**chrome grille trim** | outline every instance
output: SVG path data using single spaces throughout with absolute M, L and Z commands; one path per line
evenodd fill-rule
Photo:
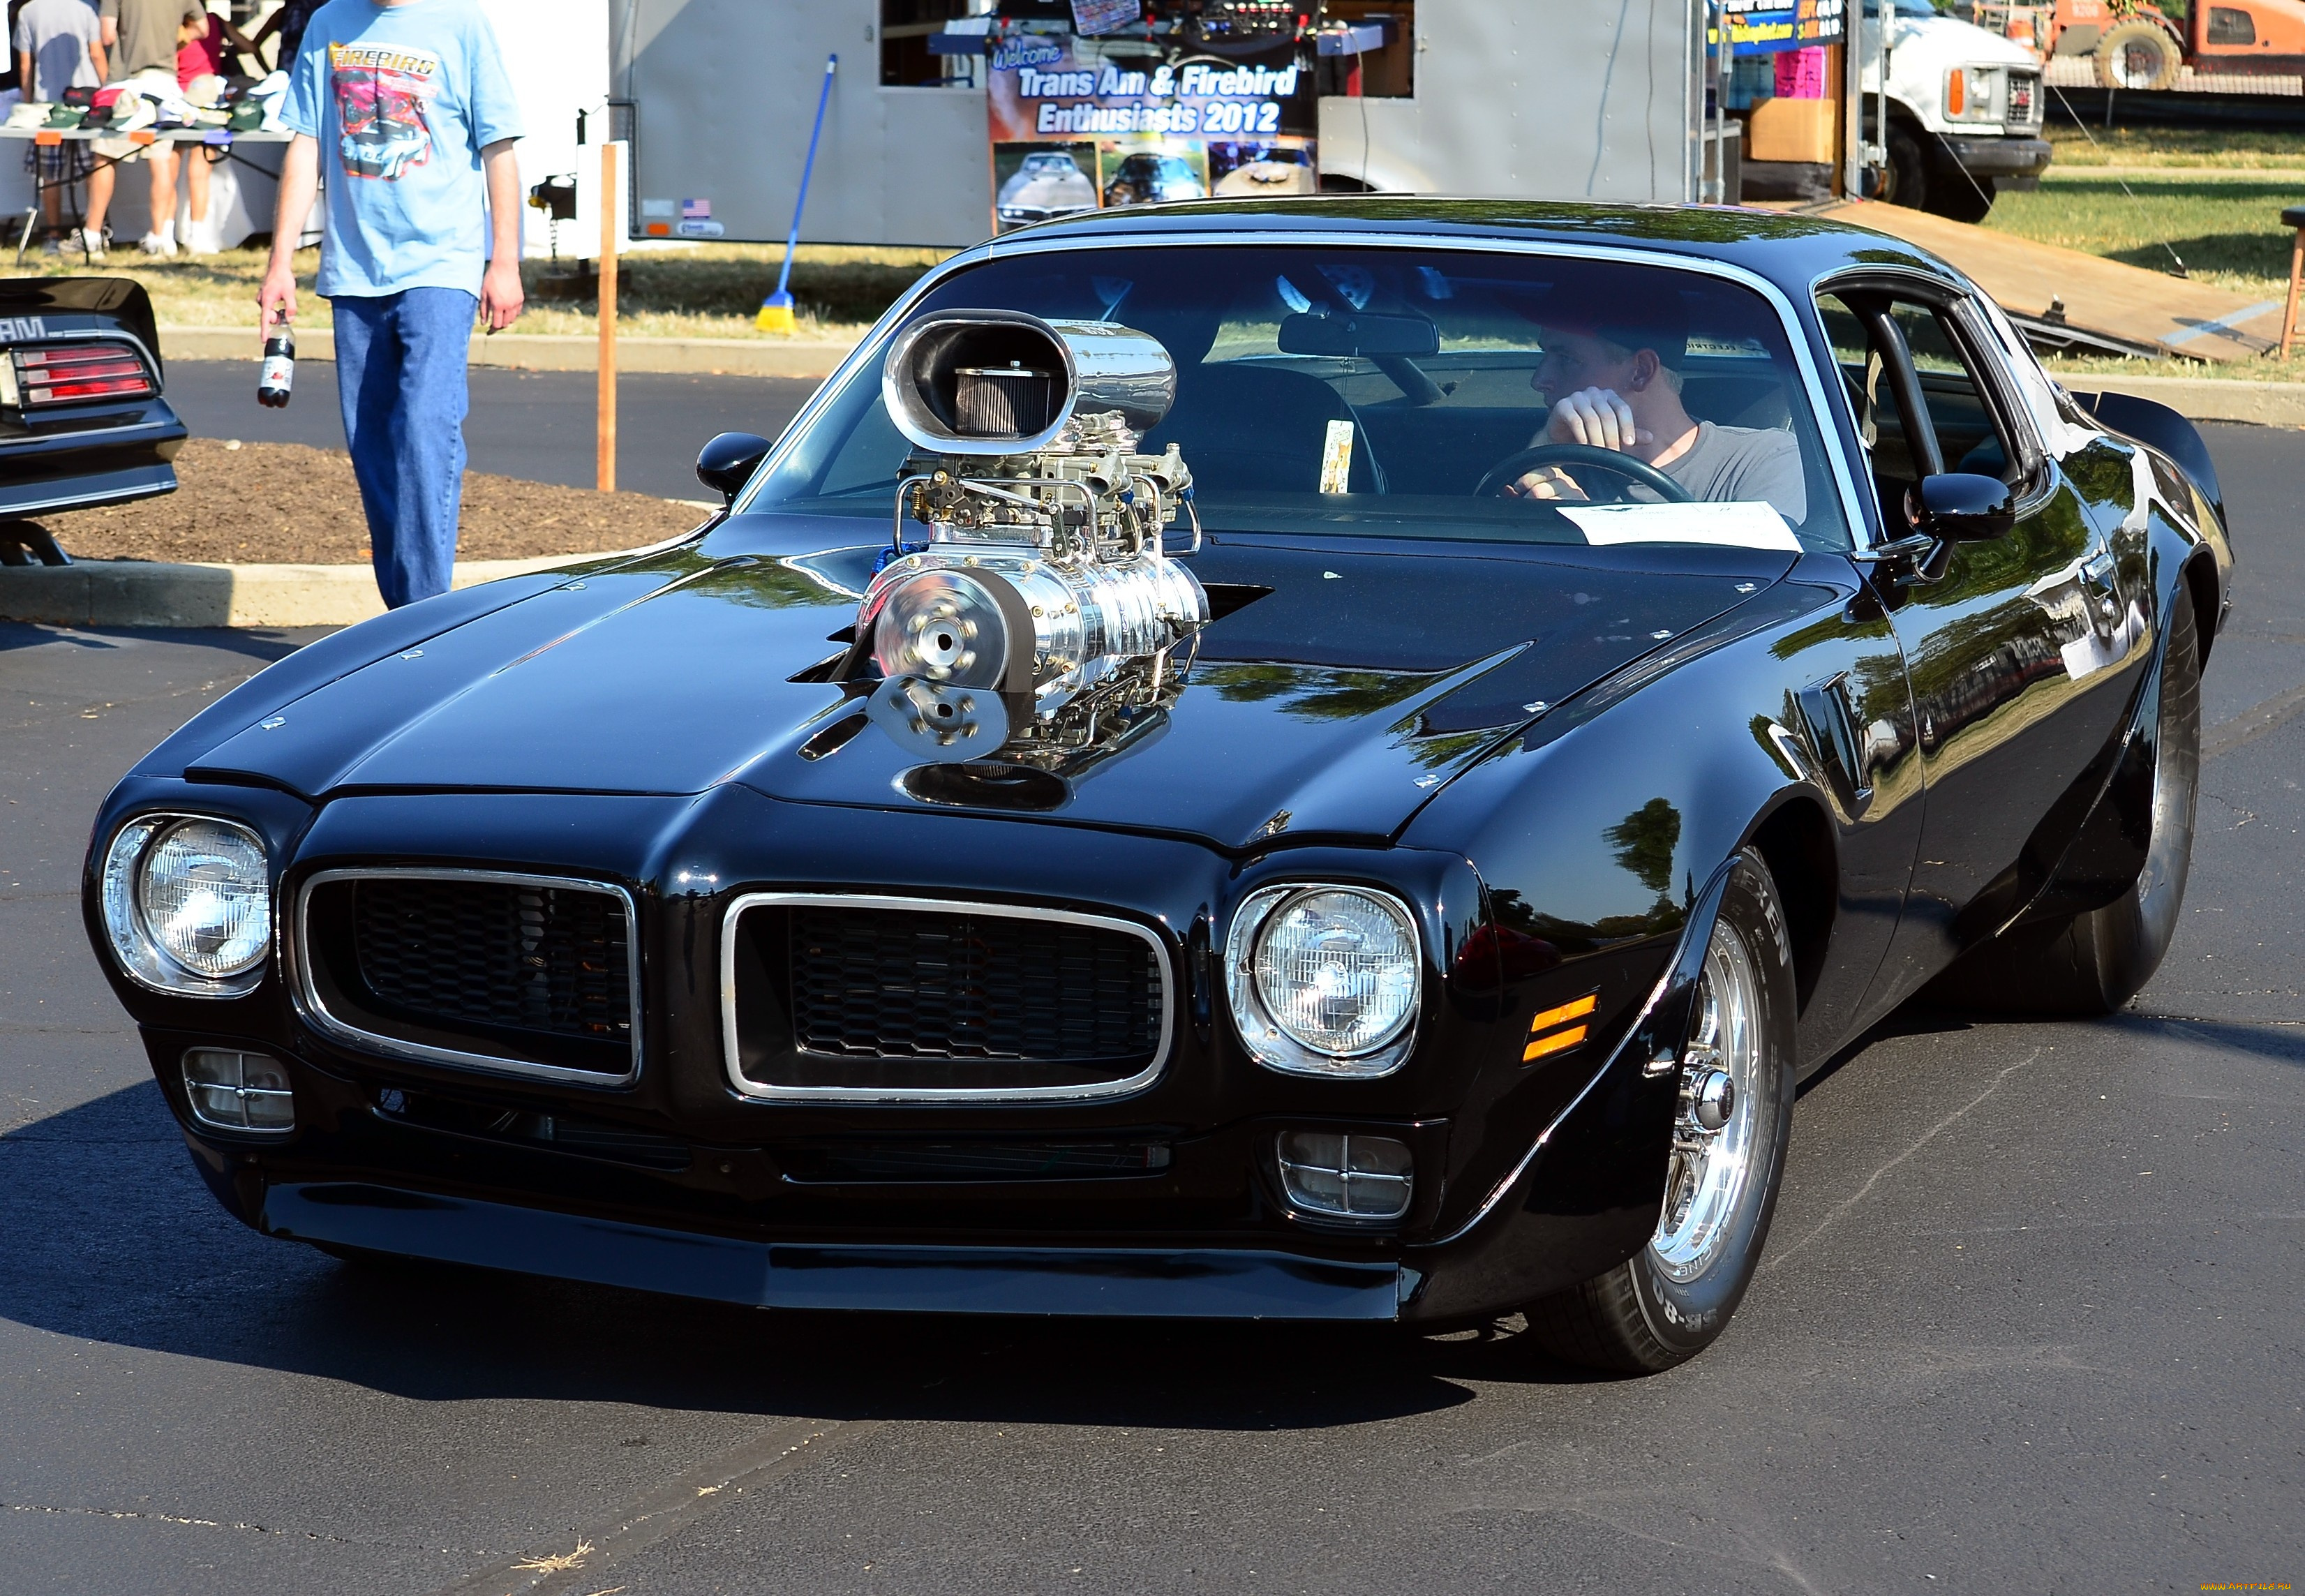
M 963 1103 L 1096 1100 L 1127 1096 L 1150 1087 L 1163 1073 L 1174 1044 L 1177 1005 L 1176 977 L 1167 947 L 1148 927 L 1126 919 L 1061 910 L 967 900 L 859 894 L 760 891 L 738 896 L 725 911 L 720 928 L 719 970 L 725 1073 L 734 1091 L 750 1100 L 861 1103 Z M 1129 1077 L 1080 1085 L 977 1089 L 974 1088 L 787 1087 L 755 1082 L 743 1074 L 736 999 L 736 929 L 744 913 L 756 907 L 815 906 L 937 913 L 959 913 L 1000 918 L 1051 921 L 1128 934 L 1143 940 L 1154 954 L 1161 999 L 1161 1028 L 1152 1061 Z
M 598 1088 L 624 1088 L 637 1081 L 643 1058 L 642 988 L 642 954 L 635 904 L 631 893 L 619 885 L 585 879 L 482 870 L 420 867 L 374 867 L 325 870 L 305 879 L 296 892 L 291 932 L 282 944 L 290 967 L 289 990 L 302 1017 L 318 1031 L 353 1047 L 400 1058 L 457 1068 Z M 462 881 L 589 892 L 611 896 L 622 905 L 626 925 L 630 1067 L 621 1075 L 509 1058 L 498 1055 L 436 1047 L 383 1035 L 348 1023 L 327 1009 L 314 982 L 308 932 L 310 896 L 323 885 L 363 879 Z

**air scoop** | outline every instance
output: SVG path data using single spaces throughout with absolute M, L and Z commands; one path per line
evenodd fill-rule
M 866 707 L 872 720 L 924 761 L 1006 760 L 1061 773 L 1142 732 L 1176 698 L 1184 671 L 1170 655 L 1210 618 L 1202 584 L 1166 550 L 1163 538 L 1182 515 L 1199 546 L 1190 471 L 1174 445 L 1161 455 L 1138 453 L 1139 437 L 1163 417 L 1176 392 L 1173 363 L 1157 339 L 1114 324 L 1046 320 L 1008 310 L 957 310 L 928 315 L 900 331 L 884 364 L 883 395 L 889 418 L 914 446 L 898 487 L 889 552 L 862 599 L 851 676 L 880 676 Z M 908 541 L 907 525 L 926 527 L 925 539 Z

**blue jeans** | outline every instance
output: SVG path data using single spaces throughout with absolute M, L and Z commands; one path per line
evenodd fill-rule
M 455 550 L 466 449 L 461 429 L 469 406 L 466 361 L 479 301 L 474 293 L 452 288 L 418 287 L 379 297 L 339 296 L 333 301 L 336 366 L 343 424 L 370 534 L 373 565 L 384 602 L 394 608 L 449 590 Z

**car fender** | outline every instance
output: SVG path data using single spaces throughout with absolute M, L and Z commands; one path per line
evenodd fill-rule
M 1796 641 L 1817 609 L 1816 590 L 1790 582 L 1753 615 L 1722 617 L 1719 635 L 1639 660 L 1549 713 L 1454 781 L 1414 819 L 1400 840 L 1470 858 L 1488 891 L 1487 921 L 1501 952 L 1497 1053 L 1478 1068 L 1457 1117 L 1471 1145 L 1451 1144 L 1447 1193 L 1433 1228 L 1451 1244 L 1502 1249 L 1476 1277 L 1514 1269 L 1525 1301 L 1575 1259 L 1578 1279 L 1631 1254 L 1653 1227 L 1670 1153 L 1670 1063 L 1664 1104 L 1634 1076 L 1658 1054 L 1677 1059 L 1682 1036 L 1660 981 L 1704 944 L 1724 870 L 1788 806 L 1804 805 L 1830 839 L 1838 813 L 1816 748 L 1790 707 L 1811 664 Z M 1531 1060 L 1523 1053 L 1543 1015 L 1597 994 L 1588 1045 Z M 1544 1148 L 1561 1144 L 1572 1114 L 1591 1116 L 1610 1176 L 1595 1189 L 1591 1170 Z M 1780 883 L 1780 893 L 1839 901 L 1839 857 L 1828 841 L 1822 882 Z M 1641 1060 L 1626 1065 L 1626 1038 L 1646 1037 Z M 1504 1242 L 1484 1234 L 1493 1226 L 1520 1235 Z M 1830 911 L 1819 934 L 1833 935 Z

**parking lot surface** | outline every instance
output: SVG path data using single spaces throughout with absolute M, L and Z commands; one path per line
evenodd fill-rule
M 431 1269 L 361 1270 L 242 1229 L 202 1188 L 81 930 L 76 880 L 90 813 L 116 775 L 199 706 L 300 641 L 287 633 L 100 633 L 0 626 L 0 1591 L 376 1593 L 886 1592 L 1604 1589 L 1614 1592 L 2147 1591 L 2305 1576 L 2305 1013 L 2297 912 L 2305 781 L 2305 432 L 2211 429 L 2233 507 L 2243 583 L 2207 676 L 2200 831 L 2182 929 L 2168 964 L 2128 1014 L 2101 1023 L 2017 1023 L 1901 1012 L 1806 1090 L 1766 1261 L 1731 1330 L 1694 1363 L 1647 1380 L 1598 1380 L 1543 1362 L 1504 1332 L 1437 1340 L 1287 1329 L 777 1316 L 514 1277 Z
M 618 486 L 669 498 L 711 498 L 693 472 L 701 445 L 719 432 L 741 429 L 774 438 L 821 384 L 814 379 L 625 372 L 619 378 Z M 475 367 L 469 371 L 472 407 L 465 427 L 470 470 L 587 488 L 597 486 L 596 374 Z M 196 437 L 301 444 L 340 451 L 345 448 L 333 361 L 300 361 L 294 398 L 285 409 L 265 409 L 255 401 L 256 361 L 179 361 L 167 367 L 166 395 Z

